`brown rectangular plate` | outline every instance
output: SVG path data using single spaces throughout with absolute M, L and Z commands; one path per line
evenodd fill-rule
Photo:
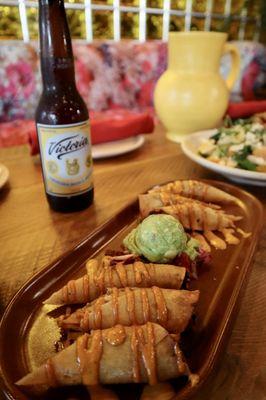
M 87 392 L 81 387 L 54 389 L 41 396 L 34 396 L 13 384 L 35 366 L 43 362 L 53 351 L 53 345 L 60 335 L 53 319 L 47 316 L 48 306 L 43 306 L 42 302 L 69 280 L 84 274 L 85 261 L 91 257 L 98 257 L 104 254 L 106 249 L 119 249 L 123 238 L 137 223 L 139 216 L 138 204 L 137 199 L 92 233 L 71 251 L 67 252 L 28 281 L 14 297 L 8 306 L 3 317 L 0 328 L 0 362 L 4 382 L 3 391 L 7 399 L 14 400 L 34 400 L 34 398 L 64 400 L 72 398 L 79 400 L 88 398 Z M 238 246 L 228 246 L 226 250 L 212 250 L 212 262 L 210 266 L 202 268 L 199 272 L 199 279 L 191 282 L 190 289 L 200 288 L 200 299 L 196 311 L 196 325 L 184 335 L 184 351 L 192 371 L 200 375 L 200 384 L 193 388 L 183 380 L 177 380 L 174 384 L 177 390 L 177 399 L 186 399 L 196 392 L 209 375 L 223 348 L 231 326 L 239 306 L 242 292 L 252 267 L 252 259 L 262 226 L 263 216 L 262 206 L 258 200 L 250 194 L 237 187 L 221 182 L 207 181 L 211 184 L 235 196 L 241 200 L 241 206 L 228 206 L 227 211 L 244 215 L 238 226 L 247 232 L 253 232 L 249 238 L 242 238 Z M 141 385 L 120 385 L 116 389 L 122 399 L 138 399 Z

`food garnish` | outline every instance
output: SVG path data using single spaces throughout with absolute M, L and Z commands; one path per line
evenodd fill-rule
M 181 223 L 176 219 L 169 215 L 163 214 L 155 214 L 147 217 L 135 228 L 127 235 L 123 242 L 124 246 L 131 252 L 143 256 L 148 260 L 152 262 L 162 263 L 166 263 L 171 261 L 179 254 L 187 249 L 188 238 Z M 189 249 L 192 253 L 192 244 Z
M 198 151 L 200 155 L 208 160 L 224 166 L 259 172 L 266 172 L 266 126 L 261 122 L 254 121 L 251 119 L 245 120 L 239 119 L 239 120 L 227 122 L 226 126 L 219 128 L 215 134 L 208 139 L 203 139 Z

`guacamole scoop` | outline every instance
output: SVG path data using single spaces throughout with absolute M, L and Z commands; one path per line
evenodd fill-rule
M 155 214 L 147 217 L 134 229 L 127 235 L 123 241 L 124 246 L 131 252 L 138 255 L 142 255 L 150 261 L 158 263 L 165 263 L 169 262 L 186 249 L 187 241 L 187 236 L 182 225 L 178 220 L 171 216 L 166 214 Z

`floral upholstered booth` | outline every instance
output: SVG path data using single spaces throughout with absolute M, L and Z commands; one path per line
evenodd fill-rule
M 88 106 L 89 110 L 100 111 L 115 108 L 138 109 L 150 109 L 153 104 L 153 93 L 156 82 L 166 68 L 167 58 L 167 44 L 159 41 L 153 41 L 142 43 L 129 41 L 116 42 L 96 42 L 92 44 L 80 43 L 74 43 L 74 49 L 77 85 L 80 92 Z M 26 140 L 23 132 L 16 133 L 16 137 L 12 137 L 12 126 L 9 121 L 33 119 L 35 109 L 41 90 L 41 79 L 39 67 L 38 48 L 36 43 L 26 44 L 22 42 L 7 41 L 0 43 L 0 146 L 22 143 Z M 233 89 L 231 96 L 233 101 L 248 100 L 261 98 L 265 95 L 266 77 L 266 50 L 264 46 L 255 42 L 234 42 L 239 49 L 241 56 L 241 73 Z M 221 73 L 225 77 L 230 67 L 230 57 L 223 57 L 221 65 Z M 9 122 L 8 133 L 5 129 L 5 122 Z

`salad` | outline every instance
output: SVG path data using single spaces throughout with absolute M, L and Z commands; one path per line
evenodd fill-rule
M 198 150 L 199 154 L 205 158 L 221 165 L 253 171 L 266 172 L 266 126 L 263 121 L 255 118 L 245 120 L 241 119 L 235 120 L 233 123 L 230 119 L 226 119 L 224 126 L 218 129 L 216 133 L 209 138 L 203 140 Z

